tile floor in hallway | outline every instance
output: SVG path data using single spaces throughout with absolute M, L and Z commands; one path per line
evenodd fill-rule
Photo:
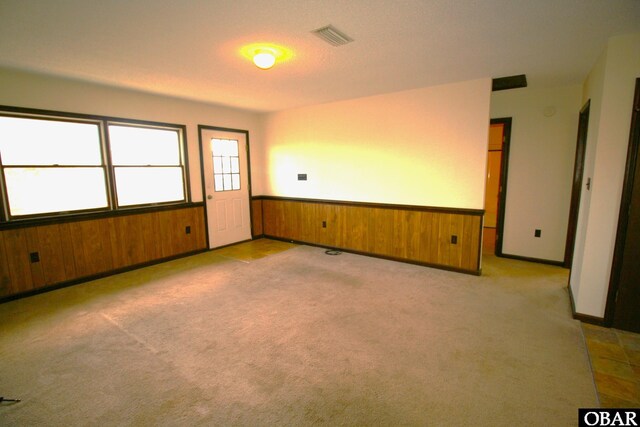
M 586 341 L 597 391 L 600 399 L 601 407 L 608 408 L 640 408 L 640 334 L 623 331 L 582 323 L 582 327 Z

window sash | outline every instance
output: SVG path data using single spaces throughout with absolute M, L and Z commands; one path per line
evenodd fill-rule
M 2 165 L 7 166 L 23 166 L 27 165 L 48 166 L 58 165 L 63 166 L 85 165 L 98 166 L 104 165 L 101 136 L 101 123 L 97 121 L 63 120 L 58 120 L 48 117 L 0 115 L 0 152 L 2 152 Z M 51 144 L 51 140 L 55 140 L 55 144 Z
M 4 175 L 7 190 L 9 215 L 13 218 L 47 214 L 80 211 L 99 210 L 108 208 L 108 198 L 104 168 L 100 166 L 48 167 L 17 167 L 13 166 L 5 168 Z
M 109 123 L 107 129 L 109 136 L 109 145 L 111 157 L 111 163 L 115 166 L 182 166 L 182 156 L 180 146 L 181 142 L 180 133 L 177 129 L 170 129 L 154 127 Z
M 110 122 L 107 127 L 113 179 L 115 191 L 115 200 L 118 207 L 125 207 L 187 202 L 186 173 L 184 166 L 183 141 L 181 129 L 153 126 L 148 126 L 129 123 Z M 154 187 L 148 177 L 152 176 L 165 181 L 160 185 Z M 144 182 L 136 182 L 131 180 L 133 171 L 138 171 L 138 177 Z M 144 157 L 144 153 L 151 153 L 150 157 Z M 159 146 L 153 146 L 157 140 Z M 172 179 L 166 180 L 172 174 Z
M 151 166 L 147 166 L 137 167 L 133 166 L 121 167 L 116 166 L 114 169 L 114 177 L 116 192 L 117 205 L 121 207 L 126 207 L 153 204 L 184 202 L 186 196 L 182 179 L 179 183 L 176 179 L 184 177 L 184 169 L 180 166 L 167 166 L 163 167 Z M 149 185 L 149 183 L 162 181 L 162 185 L 156 186 Z

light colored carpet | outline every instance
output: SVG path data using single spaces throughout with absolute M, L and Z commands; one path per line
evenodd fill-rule
M 567 271 L 559 268 L 491 257 L 484 259 L 484 276 L 477 277 L 350 254 L 327 256 L 322 249 L 302 246 L 247 263 L 207 253 L 0 305 L 0 395 L 21 398 L 22 403 L 0 406 L 0 425 L 432 425 L 436 426 L 485 425 L 569 426 L 577 424 L 577 408 L 598 405 L 580 325 L 571 318 L 566 287 Z

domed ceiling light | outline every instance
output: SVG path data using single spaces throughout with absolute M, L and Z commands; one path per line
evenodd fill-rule
M 274 50 L 269 48 L 265 48 L 257 50 L 253 57 L 253 62 L 258 68 L 266 70 L 271 68 L 275 64 L 276 56 Z
M 273 67 L 277 63 L 285 62 L 291 59 L 295 56 L 293 51 L 289 48 L 271 43 L 254 43 L 252 44 L 243 46 L 239 50 L 240 55 L 252 61 L 259 69 L 267 70 Z

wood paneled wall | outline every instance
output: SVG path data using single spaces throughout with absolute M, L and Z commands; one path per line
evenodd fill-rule
M 206 233 L 204 221 L 204 211 L 202 205 L 128 215 L 9 229 L 0 231 L 0 298 L 74 280 L 101 274 L 201 250 L 206 248 Z M 36 253 L 40 261 L 35 261 L 30 257 Z M 185 232 L 190 226 L 190 233 Z
M 476 274 L 480 274 L 482 211 L 374 204 L 277 198 L 263 196 L 253 201 L 261 201 L 263 232 L 265 236 L 308 243 L 400 260 L 413 262 Z M 452 244 L 452 236 L 456 236 L 457 242 Z
M 262 200 L 260 199 L 254 199 L 251 201 L 252 207 L 252 234 L 253 238 L 263 236 L 264 233 L 263 228 L 263 223 Z

